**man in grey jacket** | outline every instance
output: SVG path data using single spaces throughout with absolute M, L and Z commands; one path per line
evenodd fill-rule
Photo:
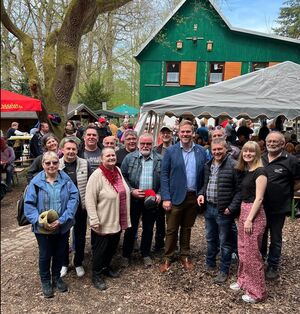
M 141 252 L 145 267 L 150 267 L 152 264 L 152 260 L 150 256 L 150 252 L 153 234 L 153 228 L 157 213 L 157 205 L 149 209 L 145 203 L 145 190 L 153 190 L 156 194 L 156 203 L 159 204 L 161 200 L 160 194 L 160 173 L 162 156 L 153 151 L 153 135 L 146 133 L 141 135 L 139 142 L 139 150 L 133 152 L 128 154 L 123 161 L 121 167 L 122 173 L 131 191 L 131 204 L 130 215 L 132 227 L 126 230 L 124 237 L 123 248 L 123 266 L 127 266 L 133 250 L 135 237 L 138 227 L 140 217 L 142 216 L 142 224 L 143 228 L 141 242 Z
M 205 220 L 207 247 L 206 264 L 207 270 L 214 270 L 216 267 L 216 257 L 220 247 L 220 272 L 214 279 L 214 283 L 221 284 L 227 280 L 231 262 L 232 246 L 234 233 L 232 231 L 232 226 L 235 217 L 239 214 L 241 201 L 241 197 L 239 185 L 240 185 L 238 173 L 234 168 L 235 162 L 232 157 L 227 154 L 227 145 L 224 139 L 214 139 L 211 144 L 211 151 L 214 158 L 205 165 L 205 173 L 204 184 L 197 199 L 198 205 L 206 205 L 205 215 Z

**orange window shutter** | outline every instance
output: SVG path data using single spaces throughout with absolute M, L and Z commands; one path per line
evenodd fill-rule
M 180 85 L 193 86 L 197 85 L 196 84 L 196 78 L 197 62 L 181 62 L 180 69 Z
M 241 75 L 241 71 L 242 63 L 240 62 L 225 62 L 225 67 L 224 80 L 227 80 Z
M 279 63 L 280 62 L 269 62 L 269 67 L 270 67 Z

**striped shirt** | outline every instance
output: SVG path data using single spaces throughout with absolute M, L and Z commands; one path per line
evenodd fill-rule
M 153 154 L 151 153 L 146 159 L 140 154 L 142 169 L 139 182 L 139 189 L 143 190 L 152 189 L 153 187 Z

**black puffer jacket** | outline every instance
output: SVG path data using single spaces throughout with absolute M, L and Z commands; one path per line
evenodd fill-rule
M 238 216 L 240 212 L 241 198 L 241 192 L 240 188 L 241 180 L 241 173 L 234 169 L 236 161 L 230 156 L 226 155 L 221 164 L 219 168 L 217 186 L 218 184 L 218 198 L 217 207 L 219 211 L 223 213 L 226 208 L 228 208 L 234 216 Z M 205 169 L 204 184 L 202 188 L 199 193 L 199 195 L 206 195 L 206 192 L 210 174 L 210 170 L 212 162 L 212 160 L 205 165 Z

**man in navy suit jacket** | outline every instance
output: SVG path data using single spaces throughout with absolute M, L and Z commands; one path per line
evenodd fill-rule
M 190 252 L 190 245 L 191 229 L 194 224 L 197 213 L 197 202 L 196 198 L 203 184 L 204 167 L 206 160 L 206 155 L 205 150 L 199 145 L 193 143 L 193 126 L 191 122 L 187 120 L 183 120 L 180 124 L 179 129 L 179 134 L 180 142 L 167 149 L 163 159 L 161 173 L 161 195 L 163 202 L 163 207 L 166 211 L 167 221 L 167 228 L 165 248 L 165 262 L 161 265 L 160 270 L 162 273 L 168 271 L 174 258 L 179 228 L 180 226 L 180 260 L 185 269 L 189 270 L 193 270 L 193 264 L 189 258 Z

